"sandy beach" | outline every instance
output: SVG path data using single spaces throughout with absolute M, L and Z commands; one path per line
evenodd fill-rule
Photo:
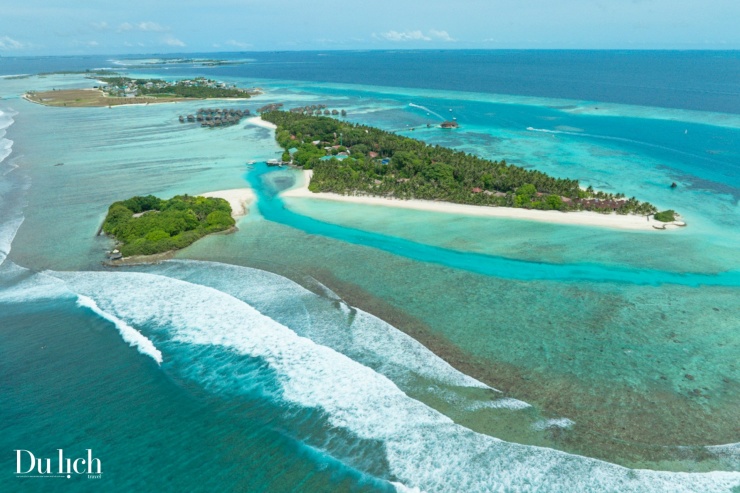
M 261 117 L 257 116 L 253 117 L 246 120 L 246 123 L 273 130 L 277 128 L 277 126 L 273 123 L 262 120 Z
M 221 198 L 227 200 L 231 206 L 232 210 L 232 217 L 235 219 L 242 217 L 248 214 L 248 205 L 254 201 L 254 192 L 249 188 L 242 188 L 238 189 L 234 189 L 217 191 L 195 194 L 206 197 Z
M 417 200 L 404 200 L 380 197 L 366 196 L 347 196 L 331 193 L 314 193 L 309 191 L 308 187 L 313 171 L 304 169 L 304 183 L 300 186 L 282 193 L 282 197 L 307 198 L 361 204 L 375 206 L 382 206 L 454 214 L 536 221 L 552 223 L 647 231 L 664 231 L 681 227 L 684 223 L 677 221 L 673 223 L 662 223 L 652 219 L 648 221 L 645 216 L 609 214 L 602 214 L 588 211 L 570 212 L 531 210 L 518 208 L 477 206 L 437 201 Z

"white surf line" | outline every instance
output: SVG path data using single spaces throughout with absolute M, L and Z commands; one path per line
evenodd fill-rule
M 556 450 L 507 442 L 471 431 L 405 394 L 386 377 L 325 346 L 317 344 L 264 315 L 246 303 L 215 289 L 152 274 L 93 272 L 75 273 L 57 272 L 57 276 L 75 290 L 91 297 L 131 323 L 152 324 L 155 330 L 172 342 L 210 351 L 216 364 L 200 368 L 193 378 L 211 391 L 232 393 L 243 385 L 241 379 L 223 378 L 230 369 L 219 365 L 225 353 L 231 358 L 260 359 L 272 370 L 280 391 L 272 397 L 278 402 L 321 411 L 331 426 L 351 432 L 356 438 L 383 443 L 386 463 L 393 478 L 408 487 L 441 492 L 487 492 L 499 488 L 515 491 L 540 491 L 545 484 L 553 491 L 606 491 L 638 493 L 655 492 L 667 493 L 728 492 L 740 485 L 740 472 L 685 473 L 632 469 Z M 172 357 L 190 358 L 186 352 Z
M 130 347 L 136 347 L 140 353 L 151 356 L 160 366 L 163 360 L 161 352 L 155 346 L 151 341 L 138 331 L 123 321 L 99 308 L 93 299 L 83 295 L 78 294 L 77 305 L 89 309 L 102 318 L 114 324 L 125 342 L 129 343 Z

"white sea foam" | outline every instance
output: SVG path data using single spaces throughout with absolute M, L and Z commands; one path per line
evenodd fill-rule
M 740 485 L 740 472 L 681 473 L 632 470 L 600 461 L 544 448 L 509 443 L 468 430 L 403 393 L 387 378 L 335 351 L 298 335 L 236 298 L 211 288 L 149 274 L 99 272 L 95 273 L 52 273 L 67 283 L 73 291 L 93 299 L 101 309 L 130 324 L 155 332 L 164 339 L 161 346 L 164 351 L 180 352 L 189 347 L 258 359 L 270 368 L 279 387 L 279 398 L 289 404 L 322 411 L 331 426 L 349 431 L 357 437 L 383 444 L 390 475 L 389 480 L 426 491 L 521 491 L 582 492 L 586 491 L 645 492 L 703 492 L 728 491 Z M 210 388 L 216 389 L 220 383 L 234 393 L 233 383 L 240 380 L 210 381 Z M 211 365 L 228 364 L 228 357 L 209 360 Z M 222 373 L 229 375 L 228 367 Z
M 88 308 L 101 317 L 113 323 L 116 327 L 124 340 L 131 346 L 137 348 L 140 353 L 150 356 L 160 365 L 163 360 L 161 352 L 157 349 L 151 341 L 135 329 L 118 318 L 100 309 L 93 299 L 83 295 L 78 295 L 77 306 Z
M 391 482 L 391 483 L 396 489 L 399 493 L 424 493 L 417 487 L 409 488 L 401 483 L 395 482 Z
M 709 446 L 705 447 L 706 450 L 729 468 L 740 469 L 740 443 L 732 443 L 728 444 Z
M 12 149 L 13 141 L 8 139 L 0 138 L 0 163 L 12 153 Z
M 556 428 L 568 428 L 572 427 L 576 423 L 571 420 L 567 418 L 557 418 L 553 419 L 541 420 L 533 424 L 532 427 L 535 430 L 539 431 L 543 431 L 547 429 Z
M 0 284 L 2 288 L 0 292 L 0 302 L 9 303 L 24 303 L 41 300 L 58 299 L 72 296 L 65 283 L 54 277 L 39 273 L 34 273 L 28 269 L 17 265 L 9 261 L 0 264 Z
M 490 401 L 478 401 L 474 402 L 467 407 L 467 410 L 471 411 L 475 411 L 483 409 L 497 409 L 520 410 L 533 407 L 530 404 L 520 400 L 512 398 L 503 398 Z
M 6 129 L 14 123 L 13 117 L 16 113 L 5 110 L 0 110 L 0 213 L 0 266 L 4 262 L 10 252 L 12 242 L 24 219 L 21 211 L 22 205 L 20 197 L 27 189 L 30 183 L 23 177 L 8 175 L 18 167 L 6 160 L 12 153 L 13 140 L 3 138 L 6 133 Z
M 329 298 L 324 298 L 286 278 L 263 270 L 210 262 L 173 260 L 162 264 L 155 270 L 168 276 L 215 288 L 247 303 L 267 315 L 317 343 L 332 348 L 378 371 L 397 383 L 406 380 L 410 373 L 447 385 L 491 389 L 487 385 L 457 370 L 413 338 L 384 321 L 366 312 L 349 306 L 334 293 L 316 280 L 311 280 L 316 288 Z
M 10 252 L 12 243 L 18 230 L 24 221 L 24 217 L 21 215 L 13 218 L 0 224 L 0 265 L 2 265 Z

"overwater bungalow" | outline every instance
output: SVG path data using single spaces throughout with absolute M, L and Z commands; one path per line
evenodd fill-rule
M 180 114 L 179 119 L 180 123 L 184 123 L 185 122 L 185 118 L 181 115 Z
M 459 124 L 455 121 L 445 121 L 441 123 L 440 127 L 444 129 L 451 129 L 458 128 Z
M 187 116 L 187 121 L 190 122 L 194 122 L 195 120 L 195 119 L 194 115 L 191 114 Z

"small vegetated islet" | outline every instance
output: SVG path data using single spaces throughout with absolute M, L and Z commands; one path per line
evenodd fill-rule
M 178 195 L 166 201 L 148 194 L 148 196 L 136 196 L 126 200 L 113 203 L 110 207 L 102 228 L 105 233 L 115 238 L 119 244 L 118 248 L 123 256 L 150 255 L 184 248 L 206 235 L 235 227 L 235 221 L 231 215 L 231 207 L 225 199 L 198 196 Z

